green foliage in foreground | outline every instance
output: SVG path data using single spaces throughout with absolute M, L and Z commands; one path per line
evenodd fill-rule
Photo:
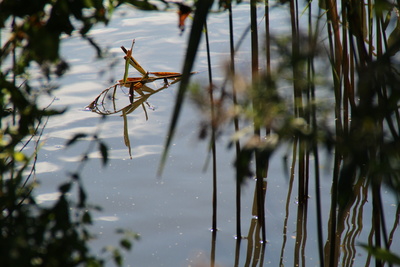
M 32 196 L 36 185 L 32 180 L 35 173 L 36 154 L 39 147 L 41 134 L 49 117 L 57 115 L 63 112 L 39 107 L 36 96 L 56 89 L 52 85 L 51 81 L 68 71 L 68 64 L 59 54 L 62 36 L 78 32 L 97 52 L 101 56 L 101 48 L 86 34 L 98 23 L 107 24 L 114 9 L 125 2 L 142 9 L 156 9 L 157 7 L 145 1 L 117 0 L 104 1 L 100 0 L 37 0 L 33 1 L 11 0 L 2 0 L 0 4 L 0 38 L 2 46 L 0 50 L 0 212 L 0 257 L 2 266 L 102 266 L 111 259 L 120 267 L 123 258 L 119 248 L 106 247 L 104 256 L 98 256 L 89 250 L 88 241 L 94 238 L 87 228 L 92 224 L 91 212 L 98 209 L 87 204 L 86 195 L 79 175 L 90 151 L 85 152 L 82 158 L 82 163 L 75 172 L 71 174 L 69 180 L 59 187 L 59 198 L 52 204 L 45 206 L 36 202 Z M 138 237 L 134 234 L 123 231 L 118 231 L 125 236 L 121 241 L 120 247 L 127 250 L 131 249 L 131 240 Z M 103 163 L 107 163 L 107 147 L 94 135 L 90 144 L 97 144 L 103 157 Z M 39 77 L 30 77 L 29 71 L 33 68 L 41 70 Z M 72 144 L 82 136 L 78 136 L 70 141 L 68 145 Z M 34 149 L 32 153 L 25 152 L 28 146 Z M 90 145 L 89 150 L 94 146 Z
M 316 192 L 320 259 L 321 265 L 337 266 L 344 223 L 356 196 L 357 183 L 366 181 L 372 190 L 375 241 L 363 246 L 375 257 L 377 267 L 384 260 L 395 264 L 399 263 L 398 257 L 382 247 L 390 247 L 390 243 L 380 237 L 387 234 L 380 226 L 384 221 L 380 189 L 383 183 L 389 185 L 398 196 L 400 191 L 400 160 L 399 65 L 399 1 L 342 1 L 343 5 L 339 8 L 334 0 L 320 0 L 318 13 L 306 8 L 310 20 L 318 18 L 315 24 L 303 25 L 299 23 L 299 1 L 277 1 L 277 5 L 285 4 L 290 12 L 292 34 L 285 43 L 271 42 L 273 36 L 267 34 L 265 46 L 267 71 L 258 67 L 257 6 L 261 1 L 251 0 L 252 79 L 243 98 L 232 102 L 233 108 L 224 113 L 224 104 L 241 93 L 234 88 L 232 95 L 223 90 L 218 100 L 208 104 L 219 113 L 210 112 L 210 129 L 218 133 L 219 121 L 244 121 L 253 126 L 255 131 L 248 135 L 236 129 L 237 143 L 248 137 L 237 152 L 236 171 L 239 184 L 252 173 L 257 175 L 258 217 L 263 218 L 263 195 L 265 191 L 262 178 L 267 177 L 269 157 L 280 143 L 291 142 L 296 147 L 295 154 L 298 158 L 298 178 L 304 189 L 309 178 L 309 163 L 313 156 L 315 166 L 319 166 L 317 149 L 322 145 L 334 152 L 334 168 L 332 178 L 332 194 L 329 220 L 332 224 L 325 246 L 330 253 L 324 254 L 320 200 Z M 59 54 L 61 36 L 78 32 L 101 55 L 101 48 L 87 35 L 93 26 L 99 23 L 107 23 L 113 10 L 123 3 L 128 3 L 142 9 L 158 8 L 147 1 L 123 0 L 38 0 L 34 1 L 4 0 L 0 2 L 0 23 L 2 42 L 0 53 L 0 206 L 0 256 L 5 266 L 102 266 L 109 258 L 95 255 L 89 250 L 88 241 L 93 238 L 88 229 L 91 223 L 91 212 L 98 209 L 87 204 L 85 191 L 79 175 L 90 151 L 98 144 L 104 163 L 108 162 L 106 145 L 92 135 L 89 149 L 82 157 L 82 164 L 59 189 L 60 198 L 49 206 L 39 205 L 31 195 L 35 185 L 30 180 L 33 175 L 42 128 L 49 116 L 54 116 L 63 112 L 39 108 L 35 95 L 53 90 L 50 81 L 66 72 L 68 64 Z M 181 83 L 163 158 L 165 162 L 189 82 L 189 76 L 213 0 L 195 1 L 195 11 Z M 321 74 L 330 82 L 334 96 L 333 119 L 335 125 L 331 128 L 321 125 L 321 113 L 317 105 L 316 90 L 319 86 L 315 79 Z M 28 71 L 29 67 L 39 68 L 44 82 L 38 87 L 32 85 Z M 270 48 L 277 48 L 283 68 L 270 69 Z M 108 247 L 104 249 L 117 265 L 122 265 L 122 257 L 119 249 Z M 126 236 L 119 245 L 124 249 L 131 249 L 131 239 L 138 238 L 135 234 L 123 232 Z M 292 89 L 292 104 L 280 96 L 282 83 Z M 299 190 L 299 206 L 307 205 L 307 192 Z M 318 72 L 317 66 L 322 62 L 329 65 L 330 74 Z M 326 47 L 322 53 L 318 50 L 322 35 L 326 40 Z M 24 147 L 29 144 L 35 148 L 32 154 L 25 153 Z M 69 146 L 85 136 L 79 133 L 70 141 Z M 231 8 L 231 1 L 221 1 L 218 6 Z M 319 184 L 319 169 L 315 168 L 315 183 Z M 231 81 L 235 88 L 236 77 L 232 67 Z M 274 7 L 265 1 L 266 14 Z M 397 26 L 387 27 L 395 20 Z M 266 16 L 266 28 L 270 27 Z M 310 6 L 317 1 L 309 1 Z

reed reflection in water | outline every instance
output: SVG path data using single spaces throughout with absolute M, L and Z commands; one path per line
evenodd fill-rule
M 344 9 L 340 14 L 336 5 L 329 9 L 310 4 L 304 8 L 308 12 L 301 18 L 298 1 L 292 1 L 283 7 L 289 11 L 292 35 L 283 37 L 270 34 L 268 14 L 283 6 L 265 4 L 265 25 L 266 39 L 265 54 L 261 54 L 258 46 L 260 21 L 257 15 L 261 5 L 251 0 L 250 7 L 250 24 L 245 35 L 250 32 L 252 61 L 251 80 L 240 90 L 238 81 L 242 74 L 234 71 L 235 54 L 242 39 L 231 50 L 231 59 L 224 84 L 218 85 L 212 79 L 212 67 L 207 68 L 211 78 L 207 90 L 200 90 L 213 95 L 200 96 L 195 104 L 208 106 L 212 111 L 207 113 L 204 125 L 211 145 L 217 141 L 226 124 L 235 124 L 234 135 L 239 135 L 234 141 L 237 146 L 236 155 L 237 208 L 235 266 L 262 266 L 275 261 L 268 258 L 268 236 L 277 236 L 269 230 L 270 215 L 264 211 L 268 210 L 271 179 L 279 179 L 269 173 L 271 157 L 280 157 L 276 148 L 285 144 L 292 148 L 290 165 L 289 170 L 280 177 L 287 177 L 288 187 L 284 192 L 286 196 L 281 234 L 282 242 L 278 262 L 282 265 L 307 266 L 311 264 L 322 266 L 355 266 L 372 264 L 372 255 L 377 266 L 382 266 L 386 259 L 374 249 L 379 248 L 396 251 L 397 247 L 392 241 L 396 234 L 399 212 L 386 211 L 381 192 L 386 170 L 375 168 L 393 160 L 387 160 L 386 155 L 398 157 L 398 151 L 391 150 L 389 146 L 397 147 L 399 118 L 397 105 L 382 113 L 382 103 L 398 103 L 398 96 L 395 92 L 399 74 L 392 72 L 398 64 L 397 60 L 383 68 L 389 72 L 381 73 L 382 66 L 390 53 L 382 51 L 382 39 L 375 40 L 372 31 L 372 23 L 364 18 L 370 32 L 369 41 L 343 27 L 339 22 L 346 21 L 357 23 L 345 11 L 372 9 L 374 5 L 362 3 Z M 188 75 L 191 71 L 198 46 L 189 43 L 186 64 L 179 89 L 173 121 L 168 137 L 172 139 L 184 92 L 190 88 Z M 255 186 L 247 236 L 242 234 L 241 225 L 246 219 L 246 215 L 240 213 L 244 204 L 239 200 L 241 187 L 249 178 L 255 178 Z M 213 24 L 206 23 L 209 1 L 204 1 L 197 6 L 192 30 L 193 36 L 207 29 L 206 33 L 213 32 Z M 126 107 L 118 109 L 114 107 L 112 113 L 122 112 L 126 126 L 126 114 L 144 106 L 149 96 L 166 88 L 152 90 L 146 86 L 136 100 L 132 99 Z M 210 264 L 218 263 L 218 236 L 217 219 L 213 217 L 213 228 L 211 239 Z M 330 174 L 321 174 L 321 156 L 325 148 Z M 321 180 L 328 176 L 331 181 L 330 194 L 322 194 Z M 207 42 L 208 64 L 212 66 L 209 55 L 213 48 L 212 40 Z M 329 49 L 320 49 L 320 37 L 326 38 Z M 326 33 L 322 34 L 322 16 L 327 15 Z M 323 94 L 332 95 L 325 106 L 319 97 Z M 372 39 L 380 46 L 379 53 L 375 54 Z M 277 136 L 278 144 L 272 145 L 266 141 Z M 265 60 L 265 69 L 259 66 L 260 59 Z M 251 134 L 245 131 L 249 126 L 254 128 Z M 317 83 L 319 77 L 325 77 L 321 83 Z M 396 170 L 394 166 L 391 170 L 396 178 Z M 368 47 L 368 53 L 364 53 L 363 46 Z M 227 83 L 231 85 L 232 92 L 227 89 Z M 135 85 L 129 87 L 133 95 Z M 217 213 L 217 204 L 213 209 L 213 214 Z M 101 93 L 96 101 L 105 97 Z M 371 122 L 372 115 L 379 118 Z M 384 80 L 393 82 L 385 85 Z M 376 23 L 383 23 L 378 17 Z M 333 77 L 327 77 L 330 70 Z M 228 112 L 237 109 L 242 112 Z M 388 15 L 392 10 L 384 10 Z M 278 52 L 272 56 L 271 50 Z M 137 79 L 130 84 L 138 84 Z M 368 81 L 359 83 L 355 77 L 362 81 Z

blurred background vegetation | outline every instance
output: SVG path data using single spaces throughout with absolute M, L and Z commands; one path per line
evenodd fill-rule
M 251 41 L 251 79 L 235 71 L 235 53 L 242 39 L 232 30 L 232 1 L 218 1 L 219 7 L 229 13 L 231 57 L 224 83 L 220 85 L 213 83 L 211 74 L 208 90 L 193 88 L 192 97 L 205 114 L 201 136 L 210 139 L 213 160 L 216 156 L 213 145 L 222 131 L 228 131 L 233 124 L 235 129 L 231 145 L 236 147 L 237 199 L 237 234 L 239 242 L 241 236 L 240 217 L 240 186 L 248 177 L 255 177 L 257 181 L 253 211 L 253 215 L 257 218 L 258 240 L 266 241 L 265 228 L 265 196 L 267 187 L 269 159 L 281 144 L 290 144 L 293 148 L 289 177 L 298 179 L 298 212 L 296 244 L 304 242 L 302 234 L 306 232 L 306 225 L 310 179 L 314 179 L 320 266 L 339 266 L 342 244 L 347 239 L 343 235 L 345 221 L 349 219 L 350 210 L 356 206 L 362 196 L 371 200 L 373 208 L 373 224 L 367 244 L 361 244 L 369 253 L 365 266 L 370 264 L 371 256 L 375 256 L 375 266 L 400 264 L 399 257 L 390 251 L 393 236 L 398 224 L 399 209 L 394 219 L 394 225 L 389 234 L 386 225 L 381 190 L 383 185 L 389 186 L 395 196 L 399 197 L 400 167 L 399 58 L 399 1 L 381 0 L 354 1 L 350 0 L 288 1 L 261 1 L 251 0 L 249 17 L 250 23 L 248 31 Z M 164 153 L 164 161 L 176 127 L 184 97 L 189 87 L 189 76 L 197 50 L 202 29 L 207 27 L 207 16 L 214 1 L 198 1 L 196 8 L 183 73 Z M 324 238 L 321 209 L 320 176 L 320 150 L 327 151 L 332 157 L 332 182 L 330 215 L 328 221 L 328 232 Z M 278 7 L 287 9 L 290 34 L 272 34 L 269 16 Z M 349 266 L 345 259 L 355 256 L 345 254 L 342 265 Z M 216 165 L 214 165 L 214 186 L 216 186 Z M 258 17 L 262 6 L 264 10 L 263 18 Z M 265 30 L 265 35 L 258 34 L 261 27 Z M 209 43 L 206 31 L 205 40 Z

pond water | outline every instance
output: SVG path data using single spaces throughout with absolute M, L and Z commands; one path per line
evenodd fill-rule
M 131 252 L 124 254 L 126 266 L 209 266 L 211 256 L 215 251 L 215 261 L 218 266 L 234 266 L 235 260 L 236 238 L 234 150 L 227 148 L 231 132 L 224 133 L 217 145 L 218 162 L 218 228 L 215 244 L 212 239 L 212 179 L 211 168 L 203 169 L 208 156 L 207 143 L 198 139 L 201 115 L 193 106 L 190 101 L 186 101 L 181 115 L 178 129 L 162 176 L 158 178 L 157 173 L 178 86 L 173 85 L 154 95 L 148 100 L 151 105 L 147 110 L 148 120 L 141 108 L 128 115 L 128 128 L 132 150 L 132 160 L 124 143 L 123 133 L 124 129 L 123 120 L 119 115 L 109 115 L 104 120 L 97 114 L 84 109 L 103 90 L 122 78 L 124 67 L 123 53 L 119 46 L 131 47 L 132 38 L 136 40 L 133 56 L 148 71 L 181 72 L 191 21 L 181 36 L 177 26 L 177 15 L 173 12 L 146 12 L 124 7 L 116 12 L 112 21 L 107 27 L 98 27 L 90 34 L 101 46 L 109 48 L 110 54 L 104 59 L 98 61 L 94 50 L 84 41 L 74 36 L 65 39 L 62 47 L 64 57 L 71 63 L 71 70 L 59 81 L 60 87 L 54 94 L 56 98 L 52 108 L 69 108 L 65 114 L 51 119 L 47 125 L 37 167 L 37 175 L 41 184 L 36 193 L 39 201 L 47 202 L 55 199 L 58 185 L 67 179 L 68 172 L 76 170 L 82 155 L 89 145 L 89 140 L 85 139 L 66 149 L 65 144 L 75 133 L 97 134 L 109 147 L 109 160 L 106 167 L 102 166 L 97 147 L 90 155 L 91 159 L 82 172 L 82 178 L 89 195 L 89 202 L 102 206 L 102 212 L 96 212 L 93 232 L 99 237 L 93 244 L 93 251 L 100 251 L 104 245 L 117 245 L 119 238 L 115 233 L 116 228 L 130 229 L 140 234 L 141 239 L 135 242 Z M 282 254 L 284 266 L 292 266 L 296 261 L 296 252 L 301 251 L 300 258 L 304 260 L 303 266 L 319 266 L 317 243 L 314 184 L 310 181 L 310 198 L 307 222 L 307 234 L 303 237 L 304 247 L 300 250 L 296 245 L 297 190 L 288 195 L 289 182 L 282 159 L 292 147 L 280 148 L 271 160 L 266 198 L 267 243 L 263 260 L 260 264 L 252 239 L 242 239 L 237 260 L 238 266 L 279 266 Z M 209 23 L 213 70 L 216 83 L 222 80 L 225 62 L 229 56 L 227 13 L 210 14 Z M 363 210 L 364 221 L 362 227 L 349 219 L 346 223 L 348 238 L 357 236 L 357 242 L 367 242 L 371 224 L 371 202 L 362 202 L 354 214 L 358 214 Z M 242 188 L 242 235 L 247 236 L 253 221 L 252 210 L 255 181 L 250 179 Z M 321 161 L 324 172 L 321 188 L 323 210 L 324 242 L 326 241 L 330 206 L 330 157 Z M 202 42 L 194 69 L 199 72 L 192 80 L 205 85 L 208 78 L 205 46 Z M 235 31 L 239 37 L 249 24 L 248 4 L 242 4 L 234 8 Z M 237 67 L 244 73 L 249 72 L 250 61 L 250 45 L 247 37 L 237 57 Z M 273 32 L 287 31 L 287 13 L 276 8 L 271 15 Z M 389 215 L 388 228 L 392 227 L 392 220 L 397 208 L 395 201 L 388 192 L 385 196 L 385 208 Z M 358 247 L 354 257 L 355 266 L 364 265 L 368 253 Z M 51 100 L 43 97 L 42 103 L 45 107 Z M 399 244 L 393 244 L 393 251 L 400 250 Z M 158 86 L 163 83 L 157 80 L 153 86 Z M 296 178 L 292 188 L 297 188 Z M 289 221 L 285 227 L 285 217 Z

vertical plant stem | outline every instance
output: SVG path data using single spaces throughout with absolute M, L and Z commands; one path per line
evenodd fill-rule
M 258 56 L 259 58 L 258 47 L 258 39 L 257 16 L 257 0 L 251 0 L 250 4 L 251 34 L 251 39 L 252 79 L 253 91 L 257 92 L 259 90 L 263 90 L 259 86 L 258 79 L 259 81 L 259 63 Z M 256 168 L 257 190 L 257 213 L 258 221 L 262 229 L 262 241 L 265 242 L 266 240 L 265 226 L 264 207 L 264 197 L 263 180 L 264 176 L 260 160 L 260 156 L 258 151 L 256 148 L 255 156 Z M 254 128 L 254 135 L 258 138 L 260 138 L 260 126 L 258 125 L 257 118 L 253 118 L 255 119 Z M 258 114 L 259 106 L 254 96 L 253 98 L 253 109 L 255 114 Z
M 251 0 L 250 5 L 250 9 L 251 29 L 251 59 L 252 75 L 253 79 L 257 79 L 258 77 L 259 60 L 258 59 L 258 38 L 257 17 L 257 1 L 255 0 Z
M 302 106 L 302 102 L 301 89 L 299 85 L 299 57 L 300 46 L 299 39 L 298 31 L 297 10 L 296 8 L 297 4 L 297 0 L 295 1 L 290 1 L 290 17 L 291 21 L 292 43 L 292 56 L 291 54 L 292 60 L 293 84 L 293 88 L 294 92 L 293 93 L 294 98 L 295 116 L 298 117 L 303 117 Z
M 247 237 L 247 242 L 248 244 L 246 253 L 246 257 L 245 261 L 244 266 L 251 266 L 251 261 L 253 257 L 254 246 L 254 242 L 256 229 L 259 225 L 259 223 L 257 219 L 256 218 L 252 218 L 251 221 Z M 254 208 L 254 203 L 253 205 L 253 210 Z
M 341 83 L 340 83 L 342 59 L 342 47 L 339 30 L 340 19 L 338 15 L 337 8 L 334 0 L 325 0 L 327 11 L 326 13 L 328 22 L 328 33 L 332 74 L 334 84 L 335 100 L 335 121 L 336 135 L 340 138 L 342 135 L 341 102 Z M 337 244 L 336 243 L 337 239 L 336 235 L 337 221 L 337 213 L 336 209 L 337 205 L 338 183 L 341 160 L 340 150 L 337 144 L 335 150 L 334 166 L 332 182 L 332 187 L 331 210 L 330 219 L 329 246 L 328 250 L 329 250 L 328 266 L 333 267 L 337 266 L 337 258 L 338 252 L 336 249 Z
M 237 97 L 235 84 L 234 80 L 235 76 L 235 58 L 234 37 L 233 20 L 232 5 L 231 1 L 228 1 L 228 8 L 229 30 L 230 56 L 230 69 L 232 80 L 232 93 L 233 103 L 236 108 L 237 105 Z M 236 178 L 236 235 L 239 243 L 241 239 L 241 182 Z M 236 139 L 235 144 L 236 154 L 236 158 L 238 158 L 241 149 L 240 146 L 240 141 Z M 235 116 L 234 121 L 234 127 L 236 134 L 239 130 L 239 121 L 237 116 Z
M 265 28 L 266 34 L 265 32 L 266 37 L 265 41 L 266 59 L 266 64 L 267 82 L 267 86 L 270 85 L 272 77 L 271 76 L 271 60 L 270 37 L 270 28 L 269 9 L 269 0 L 265 0 Z M 269 131 L 267 128 L 267 133 L 268 135 Z
M 2 178 L 4 177 L 0 177 L 0 194 L 2 194 L 2 192 L 1 192 L 3 187 L 2 186 Z M 2 73 L 2 66 L 3 60 L 2 62 L 2 58 L 0 55 L 0 73 Z M 4 43 L 2 41 L 2 31 L 0 31 L 0 44 Z M 0 129 L 4 128 L 3 127 L 3 123 L 1 119 L 0 121 Z M 3 51 L 1 50 L 4 50 L 0 48 L 0 52 L 3 53 Z
M 285 248 L 287 240 L 287 234 L 288 226 L 287 228 L 290 212 L 290 203 L 293 186 L 295 175 L 295 169 L 297 157 L 297 142 L 293 142 L 293 147 L 292 154 L 293 156 L 290 171 L 289 185 L 286 199 L 285 210 L 285 216 L 283 228 L 283 240 L 281 249 L 280 260 L 279 266 L 284 266 L 284 256 Z
M 381 246 L 381 232 L 380 230 L 381 226 L 380 213 L 381 215 L 379 199 L 380 191 L 379 193 L 380 188 L 375 184 L 376 185 L 372 185 L 372 198 L 373 204 L 372 202 L 373 210 L 373 214 L 376 216 L 373 216 L 373 224 L 375 236 L 375 242 L 374 246 L 378 248 L 382 247 Z M 375 266 L 378 267 L 383 266 L 381 259 L 375 258 Z
M 380 187 L 381 189 L 380 185 L 378 188 L 379 190 L 379 194 L 377 195 L 380 212 L 381 224 L 383 240 L 384 240 L 385 244 L 384 244 L 386 249 L 389 250 L 389 240 L 387 235 L 386 222 L 385 217 L 382 200 L 381 192 Z M 381 181 L 379 181 L 379 184 L 381 184 Z
M 341 160 L 339 154 L 340 153 L 335 153 L 334 162 L 334 167 L 332 180 L 331 199 L 330 222 L 330 230 L 328 234 L 329 244 L 329 254 L 327 266 L 331 267 L 335 267 L 336 257 L 337 256 L 336 245 L 337 214 L 336 207 L 337 209 L 338 197 L 337 198 L 338 190 L 338 184 L 340 164 Z M 336 148 L 335 152 L 338 152 L 338 148 Z
M 209 98 L 211 110 L 211 138 L 210 143 L 211 147 L 213 168 L 212 171 L 212 182 L 213 186 L 212 197 L 212 242 L 211 251 L 210 266 L 213 267 L 215 263 L 216 238 L 217 228 L 217 173 L 216 152 L 215 135 L 216 125 L 215 112 L 213 92 L 213 82 L 212 73 L 211 60 L 209 40 L 207 22 L 205 20 L 204 24 L 206 44 L 207 56 L 208 69 L 209 87 Z
M 17 78 L 16 73 L 18 73 L 17 66 L 17 54 L 16 50 L 17 46 L 17 41 L 15 40 L 13 40 L 12 45 L 12 69 L 13 67 L 12 76 L 12 81 L 13 87 L 17 87 L 16 84 L 16 82 Z M 15 103 L 14 103 L 12 111 L 12 124 L 15 125 L 16 123 L 16 108 Z M 15 21 L 16 19 L 13 15 L 12 22 L 12 27 L 16 27 L 15 24 L 16 23 Z M 9 169 L 13 170 L 12 171 L 11 174 L 14 171 L 14 167 L 13 167 Z M 13 175 L 11 175 L 12 179 Z
M 209 85 L 209 98 L 211 109 L 211 141 L 210 139 L 212 153 L 213 173 L 213 182 L 212 205 L 213 209 L 212 224 L 212 230 L 215 234 L 217 230 L 217 173 L 216 152 L 215 135 L 216 125 L 215 112 L 213 92 L 213 83 L 212 74 L 211 61 L 209 41 L 207 22 L 205 21 L 204 25 L 205 29 L 206 46 L 207 54 L 208 67 Z
M 237 240 L 235 248 L 235 256 L 234 267 L 239 267 L 240 259 L 240 253 L 241 237 L 237 237 Z
M 330 51 L 332 63 L 332 71 L 334 84 L 335 98 L 335 107 L 336 131 L 340 136 L 342 132 L 341 104 L 341 83 L 340 83 L 342 60 L 342 47 L 340 35 L 339 28 L 340 19 L 338 14 L 336 5 L 334 0 L 326 0 L 326 5 L 328 9 L 327 14 L 327 18 L 330 23 L 328 25 L 328 32 L 330 43 Z M 333 32 L 330 31 L 333 29 Z
M 266 38 L 265 48 L 266 58 L 266 86 L 265 90 L 271 90 L 273 87 L 271 68 L 271 59 L 270 38 L 271 40 L 270 32 L 270 28 L 269 7 L 269 1 L 265 0 L 265 12 L 264 10 L 265 18 L 265 26 L 266 34 L 265 32 Z M 265 176 L 266 178 L 268 174 L 269 164 L 269 157 L 266 162 L 266 166 L 264 166 L 265 170 Z M 267 137 L 271 132 L 271 129 L 267 126 L 265 133 Z M 264 196 L 266 193 L 266 186 L 267 182 L 265 180 L 264 185 L 265 183 Z M 269 94 L 269 92 L 266 93 Z
M 371 223 L 371 225 L 372 223 L 370 232 L 368 236 L 368 246 L 372 247 L 373 245 L 374 229 L 375 229 L 374 226 L 374 217 L 372 217 Z M 372 258 L 372 254 L 368 254 L 366 261 L 366 262 L 365 266 L 369 266 L 371 265 L 370 263 Z
M 212 234 L 211 245 L 210 262 L 210 267 L 214 267 L 215 265 L 216 248 L 216 231 L 213 231 Z
M 374 48 L 372 40 L 373 40 L 373 7 L 372 0 L 368 0 L 367 6 L 368 14 L 368 33 L 369 45 L 368 49 L 369 53 L 369 57 L 372 58 Z
M 393 223 L 392 229 L 389 235 L 388 243 L 389 247 L 390 247 L 393 241 L 393 239 L 400 221 L 400 207 L 398 204 L 397 206 L 396 213 L 394 222 Z
M 349 105 L 348 105 L 350 86 L 351 86 L 349 78 L 350 73 L 349 64 L 347 54 L 348 56 L 348 47 L 347 32 L 347 28 L 343 26 L 342 30 L 342 34 L 343 54 L 343 77 L 344 81 L 343 100 L 343 130 L 345 134 L 347 134 L 349 130 Z M 347 14 L 346 9 L 343 9 L 342 13 L 342 17 L 346 18 Z M 342 5 L 343 7 L 346 3 L 342 0 Z
M 323 233 L 322 226 L 323 228 L 321 205 L 320 180 L 319 162 L 318 141 L 318 132 L 315 89 L 315 82 L 314 84 L 315 76 L 314 59 L 315 55 L 311 52 L 308 59 L 308 80 L 310 95 L 311 116 L 312 142 L 311 146 L 312 152 L 314 156 L 314 165 L 315 187 L 315 196 L 317 224 L 317 233 L 318 247 L 320 266 L 323 267 L 324 265 L 323 237 Z M 309 18 L 308 22 L 309 26 L 309 51 L 315 51 L 317 39 L 319 28 L 319 20 L 318 18 L 314 31 L 313 29 L 312 3 L 309 4 Z
M 376 27 L 377 41 L 376 39 L 377 46 L 377 57 L 378 59 L 382 58 L 383 52 L 383 43 L 387 48 L 387 42 L 386 38 L 385 31 L 382 27 L 383 15 L 381 11 L 375 8 L 376 14 Z M 381 188 L 381 178 L 377 176 L 371 184 L 377 187 L 376 194 L 377 200 L 379 207 L 381 221 L 381 225 L 382 233 L 385 244 L 386 249 L 389 249 L 388 240 L 385 221 L 384 213 L 382 203 L 380 188 Z M 387 103 L 387 92 L 385 82 L 385 78 L 382 74 L 378 74 L 378 78 L 380 81 L 380 88 L 376 89 L 378 90 L 377 95 L 378 95 L 379 103 L 381 106 Z M 382 121 L 378 122 L 379 124 L 380 131 L 384 132 L 383 125 L 383 116 Z M 392 125 L 390 117 L 388 117 L 386 122 L 390 125 L 388 126 Z M 383 140 L 381 137 L 379 141 L 381 143 L 380 147 L 384 146 L 383 145 Z M 384 155 L 380 155 L 382 161 L 384 161 L 383 156 Z

